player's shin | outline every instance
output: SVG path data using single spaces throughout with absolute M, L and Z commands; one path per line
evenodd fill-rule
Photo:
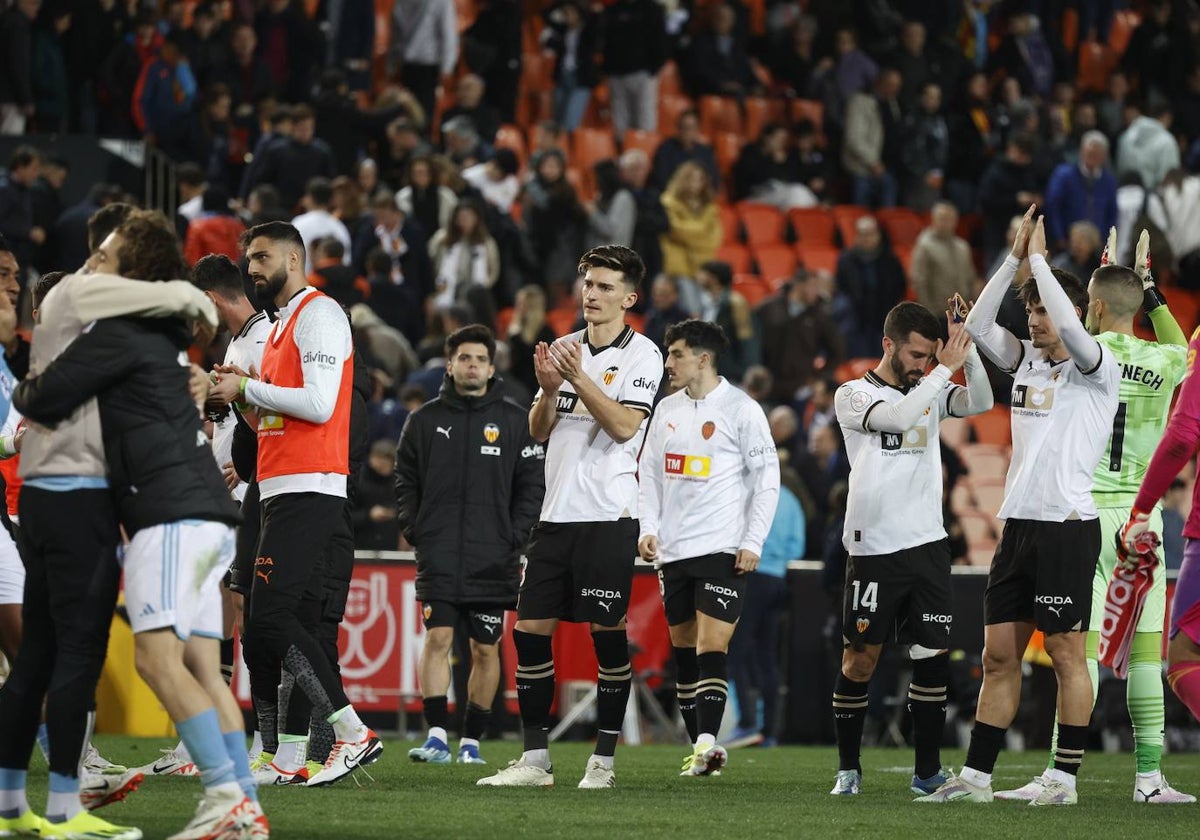
M 839 770 L 857 770 L 861 772 L 860 756 L 863 728 L 868 707 L 868 693 L 869 681 L 858 682 L 851 679 L 839 670 L 832 701 L 839 758 Z
M 599 667 L 598 676 L 597 719 L 599 731 L 595 751 L 597 757 L 611 759 L 615 752 L 616 743 L 622 727 L 631 687 L 631 669 L 626 632 L 622 629 L 598 631 L 591 633 Z
M 698 654 L 697 725 L 699 733 L 697 737 L 697 746 L 714 743 L 719 732 L 728 696 L 727 663 L 727 653 L 723 651 L 711 651 Z
M 679 710 L 687 731 L 690 743 L 695 744 L 699 731 L 697 727 L 696 692 L 699 674 L 695 647 L 673 647 L 676 664 L 676 691 Z
M 947 688 L 949 675 L 949 657 L 947 651 L 937 652 L 914 646 L 912 652 L 913 660 L 913 674 L 908 693 L 908 708 L 912 716 L 915 757 L 914 773 L 921 779 L 926 779 L 934 775 L 941 769 L 940 748 L 946 717 Z
M 524 750 L 528 762 L 532 760 L 528 754 L 537 751 L 544 757 L 538 765 L 549 770 L 548 749 L 548 722 L 555 689 L 555 675 L 551 636 L 528 633 L 514 629 L 513 638 L 518 660 L 516 684 L 524 734 Z
M 1127 704 L 1133 727 L 1137 773 L 1154 773 L 1160 769 L 1165 727 L 1164 694 L 1162 675 L 1162 633 L 1135 633 L 1128 670 L 1126 692 Z

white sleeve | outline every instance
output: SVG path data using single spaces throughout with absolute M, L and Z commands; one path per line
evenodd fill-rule
M 333 415 L 340 387 L 344 363 L 352 351 L 352 341 L 348 319 L 333 299 L 323 298 L 308 303 L 296 316 L 297 320 L 293 334 L 301 362 L 303 387 L 287 388 L 252 380 L 246 382 L 245 400 L 254 406 L 313 423 L 325 423 Z
M 665 423 L 661 409 L 652 417 L 640 458 L 638 471 L 639 489 L 638 515 L 639 519 L 639 541 L 646 536 L 658 536 L 662 505 L 662 495 L 663 445 L 661 439 Z
M 840 424 L 853 428 L 854 420 L 865 431 L 875 431 L 900 433 L 911 429 L 940 396 L 950 380 L 951 372 L 947 367 L 939 364 L 921 382 L 898 401 L 891 403 L 875 397 L 865 390 L 855 388 L 853 383 L 849 383 L 838 390 L 835 400 L 835 408 Z
M 766 416 L 756 404 L 744 409 L 742 413 L 741 433 L 746 471 L 744 479 L 749 496 L 746 512 L 746 527 L 738 548 L 750 551 L 761 557 L 763 544 L 770 530 L 779 498 L 780 468 L 776 447 L 772 437 Z
M 995 319 L 1006 294 L 1008 293 L 1021 262 L 1010 254 L 985 286 L 967 318 L 965 324 L 967 331 L 983 353 L 989 357 L 1003 371 L 1011 373 L 1020 365 L 1024 352 L 1021 342 L 1010 332 L 996 323 Z
M 661 355 L 652 345 L 648 345 L 646 351 L 639 354 L 633 368 L 623 379 L 616 401 L 620 404 L 645 411 L 647 415 L 651 414 L 653 405 L 663 374 L 663 363 Z
M 964 417 L 982 413 L 991 409 L 994 403 L 994 397 L 990 382 L 976 348 L 971 346 L 964 364 L 966 387 L 954 386 L 948 395 L 944 416 Z
M 1041 254 L 1035 254 L 1030 257 L 1031 269 L 1037 284 L 1040 299 L 1074 363 L 1087 376 L 1097 371 L 1103 358 L 1101 347 L 1094 337 L 1088 332 L 1070 298 L 1052 273 L 1049 265 Z

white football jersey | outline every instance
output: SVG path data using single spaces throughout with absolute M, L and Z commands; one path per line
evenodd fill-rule
M 779 462 L 767 419 L 761 407 L 749 396 L 724 380 L 702 400 L 693 400 L 684 389 L 663 399 L 655 410 L 640 463 L 640 536 L 658 536 L 659 564 L 746 548 L 759 556 L 774 516 L 780 480 Z
M 545 464 L 546 488 L 540 519 L 547 522 L 603 522 L 638 516 L 637 458 L 649 419 L 643 420 L 636 435 L 620 444 L 601 428 L 570 384 L 564 382 L 557 394 L 557 422 L 548 438 Z M 663 372 L 662 354 L 652 341 L 627 326 L 610 345 L 598 348 L 589 345 L 586 330 L 572 336 L 581 343 L 584 371 L 607 396 L 620 404 L 644 410 L 649 418 Z M 540 400 L 544 394 L 540 388 L 534 401 Z
M 1109 349 L 1101 345 L 1101 359 L 1094 370 L 1083 373 L 1073 361 L 1052 362 L 1028 341 L 1022 341 L 1023 355 L 1013 375 L 1011 418 L 1013 443 L 1012 456 L 1006 479 L 1005 498 L 998 517 L 1057 522 L 1072 518 L 1095 519 L 1098 515 L 1092 495 L 1095 470 L 1106 448 L 1119 403 L 1120 368 Z
M 882 404 L 899 402 L 908 392 L 886 382 L 872 371 L 862 378 L 845 383 L 835 393 L 835 411 L 843 433 L 850 464 L 849 491 L 842 543 L 851 556 L 885 555 L 946 538 L 942 514 L 942 467 L 940 451 L 940 418 L 950 415 L 949 402 L 960 386 L 950 383 L 936 392 L 918 423 L 903 432 L 872 431 L 866 427 L 873 410 Z
M 224 359 L 224 365 L 234 365 L 249 373 L 252 365 L 256 372 L 261 370 L 263 351 L 272 323 L 264 312 L 259 312 L 250 318 L 230 341 Z M 233 413 L 234 409 L 230 407 L 224 418 L 214 425 L 212 442 L 214 457 L 220 467 L 231 461 L 232 442 L 237 420 Z M 242 502 L 248 485 L 244 482 L 240 482 L 231 493 L 235 500 Z

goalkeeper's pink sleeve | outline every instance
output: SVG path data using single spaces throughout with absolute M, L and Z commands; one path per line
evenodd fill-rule
M 1182 384 L 1176 405 L 1159 444 L 1149 465 L 1135 503 L 1135 509 L 1147 512 L 1164 496 L 1170 485 L 1194 454 L 1200 441 L 1200 376 L 1195 376 L 1193 366 L 1200 347 L 1200 339 L 1195 334 L 1189 344 L 1188 359 L 1188 371 Z M 1188 526 L 1200 536 L 1200 513 L 1194 503 Z

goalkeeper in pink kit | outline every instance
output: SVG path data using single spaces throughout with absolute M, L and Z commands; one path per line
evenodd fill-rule
M 1150 512 L 1166 492 L 1171 482 L 1191 459 L 1200 445 L 1200 379 L 1194 376 L 1196 358 L 1200 348 L 1200 328 L 1191 336 L 1187 356 L 1187 368 L 1175 408 L 1148 468 L 1128 522 L 1122 530 L 1120 537 L 1131 557 L 1137 554 L 1136 540 L 1149 529 Z M 1200 483 L 1196 483 L 1190 515 L 1182 532 L 1186 540 L 1183 563 L 1173 597 L 1169 635 L 1167 678 L 1170 688 L 1200 721 L 1200 495 Z

